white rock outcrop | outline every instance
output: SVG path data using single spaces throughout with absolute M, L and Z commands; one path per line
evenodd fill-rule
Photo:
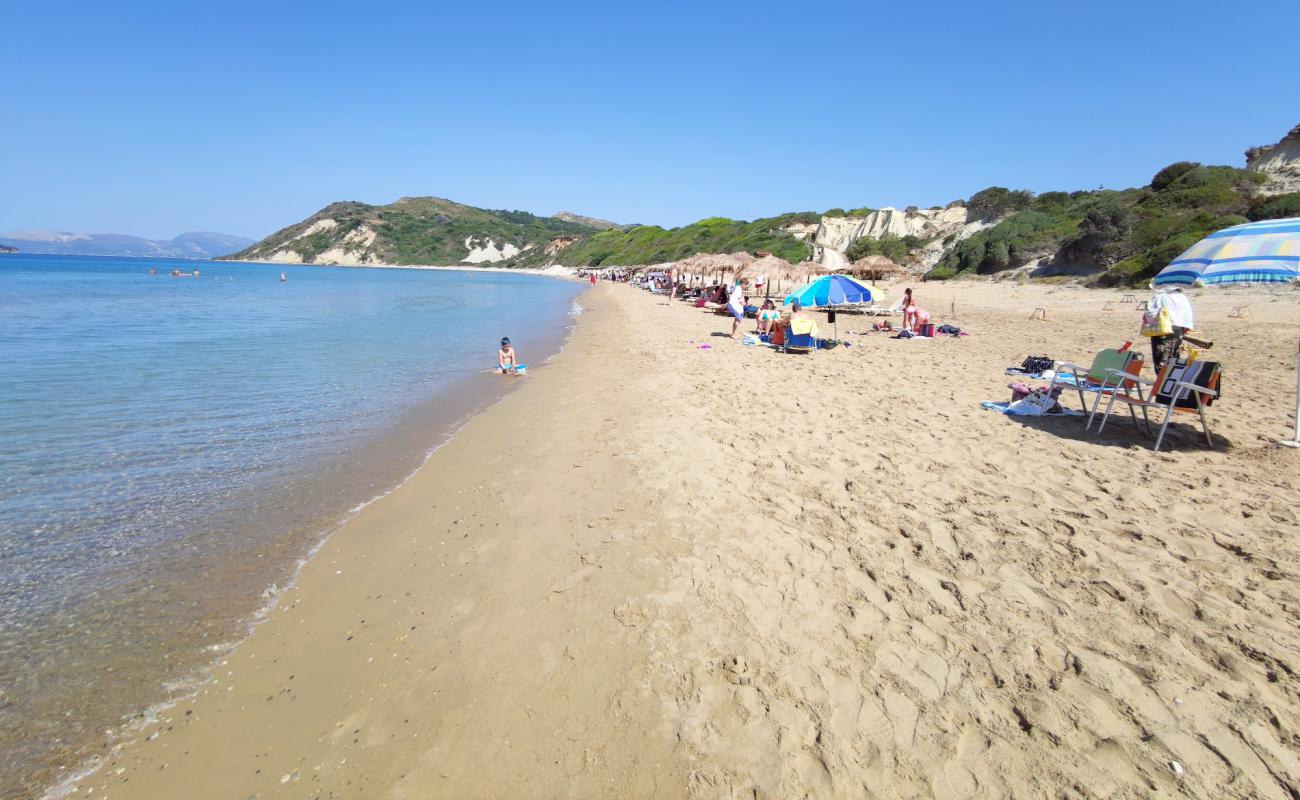
M 503 261 L 522 252 L 518 247 L 507 241 L 498 246 L 492 238 L 481 239 L 475 236 L 468 236 L 465 241 L 465 245 L 469 252 L 461 263 L 472 263 L 472 264 Z
M 1300 125 L 1297 125 L 1275 145 L 1252 148 L 1246 151 L 1246 169 L 1264 174 L 1269 179 L 1261 191 L 1265 194 L 1283 194 L 1300 191 Z
M 335 220 L 331 218 L 325 218 L 316 221 L 292 238 L 299 239 L 319 232 L 331 230 L 338 227 L 339 223 Z
M 815 223 L 791 223 L 783 228 L 782 230 L 791 234 L 796 240 L 803 241 L 808 239 L 816 234 L 819 226 Z
M 299 264 L 303 263 L 302 255 L 296 251 L 290 248 L 285 248 L 273 252 L 264 259 L 271 263 L 280 263 Z
M 880 238 L 886 235 L 901 237 L 910 235 L 922 239 L 938 239 L 925 247 L 923 259 L 932 264 L 942 254 L 944 247 L 941 240 L 955 233 L 958 240 L 984 227 L 980 222 L 968 223 L 967 208 L 959 205 L 941 209 L 901 210 L 889 207 L 879 209 L 865 216 L 845 216 L 823 217 L 815 227 L 801 223 L 784 228 L 798 239 L 809 239 L 808 229 L 812 227 L 810 240 L 814 247 L 814 260 L 833 269 L 845 268 L 849 263 L 847 253 L 853 243 L 862 238 Z

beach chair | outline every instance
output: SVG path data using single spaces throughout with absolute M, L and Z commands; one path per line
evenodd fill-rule
M 782 352 L 794 352 L 807 353 L 817 348 L 817 338 L 812 334 L 793 334 L 786 330 L 784 341 L 781 347 Z
M 780 348 L 782 352 L 796 352 L 807 353 L 817 348 L 817 329 L 814 321 L 806 319 L 799 319 L 794 321 L 795 325 L 799 328 L 799 332 L 795 333 L 791 325 L 782 326 L 783 338 Z
M 1221 367 L 1218 362 L 1198 361 L 1187 363 L 1170 361 L 1165 364 L 1154 381 L 1139 377 L 1122 379 L 1135 381 L 1150 388 L 1150 394 L 1144 398 L 1140 392 L 1135 396 L 1112 392 L 1097 433 L 1101 433 L 1116 401 L 1129 405 L 1130 409 L 1141 408 L 1144 414 L 1152 408 L 1164 411 L 1164 418 L 1152 450 L 1159 450 L 1168 425 L 1176 413 L 1196 413 L 1199 417 L 1207 445 L 1213 446 L 1205 412 L 1220 395 Z M 1113 375 L 1117 370 L 1109 370 Z
M 1054 389 L 1058 386 L 1076 389 L 1081 403 L 1081 409 L 1089 414 L 1085 430 L 1090 429 L 1103 395 L 1118 392 L 1129 394 L 1134 392 L 1141 393 L 1141 385 L 1131 378 L 1140 375 L 1144 360 L 1141 354 L 1131 349 L 1132 342 L 1127 342 L 1119 349 L 1106 348 L 1098 352 L 1086 372 L 1079 365 L 1069 362 L 1063 362 L 1057 365 L 1050 388 Z M 1094 393 L 1094 401 L 1089 411 L 1084 392 Z M 1130 406 L 1136 427 L 1136 410 Z M 1111 370 L 1116 370 L 1126 377 L 1111 374 Z

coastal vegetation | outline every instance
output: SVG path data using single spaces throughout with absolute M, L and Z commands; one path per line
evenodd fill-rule
M 560 251 L 551 259 L 543 253 L 528 253 L 515 260 L 515 265 L 528 266 L 542 262 L 579 266 L 650 264 L 678 260 L 699 252 L 722 253 L 739 251 L 771 253 L 792 262 L 806 260 L 811 254 L 809 246 L 783 229 L 797 223 L 817 224 L 821 215 L 813 212 L 798 212 L 750 221 L 736 220 L 723 217 L 710 217 L 682 227 L 636 226 L 626 230 L 605 230 L 590 236 Z
M 891 234 L 885 234 L 878 238 L 866 237 L 857 239 L 850 247 L 846 254 L 851 261 L 856 261 L 862 258 L 873 255 L 882 255 L 896 262 L 904 260 L 910 252 L 921 246 L 924 242 L 919 238 L 912 235 L 898 236 Z
M 1173 163 L 1157 172 L 1148 187 L 1136 189 L 1033 193 L 993 187 L 976 194 L 970 201 L 971 214 L 999 218 L 996 224 L 951 245 L 927 276 L 933 279 L 990 274 L 1035 263 L 1057 274 L 1092 274 L 1102 286 L 1145 282 L 1184 250 L 1211 232 L 1254 219 L 1267 219 L 1300 213 L 1300 195 L 1260 198 L 1256 192 L 1266 179 L 1261 173 L 1224 166 L 1208 166 L 1186 161 Z

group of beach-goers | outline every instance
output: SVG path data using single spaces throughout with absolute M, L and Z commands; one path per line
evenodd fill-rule
M 705 285 L 703 281 L 682 281 L 673 270 L 636 276 L 632 283 L 655 293 L 666 295 L 668 300 L 680 299 L 694 303 L 696 307 L 732 316 L 733 322 L 729 336 L 734 339 L 748 317 L 756 322 L 754 333 L 768 341 L 772 338 L 783 339 L 782 332 L 789 329 L 796 320 L 808 320 L 815 332 L 815 325 L 800 302 L 792 299 L 787 307 L 783 301 L 765 296 L 759 305 L 752 304 L 747 292 L 751 289 L 749 280 L 743 278 L 733 283 L 716 283 Z M 912 288 L 907 288 L 897 302 L 890 309 L 890 313 L 902 313 L 901 326 L 896 328 L 887 322 L 874 327 L 879 330 L 910 335 L 930 335 L 931 313 L 916 303 Z M 761 292 L 765 287 L 756 284 L 755 289 Z

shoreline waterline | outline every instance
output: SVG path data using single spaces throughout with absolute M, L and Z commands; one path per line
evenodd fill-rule
M 477 370 L 400 377 L 399 393 L 387 400 L 382 391 L 365 402 L 384 413 L 365 412 L 337 443 L 310 427 L 286 440 L 263 461 L 273 467 L 262 481 L 255 460 L 244 470 L 256 480 L 221 492 L 222 507 L 207 512 L 196 506 L 178 519 L 153 513 L 160 549 L 145 548 L 119 568 L 108 563 L 93 565 L 92 578 L 51 583 L 41 598 L 51 608 L 22 618 L 1 607 L 0 634 L 11 657 L 0 661 L 0 732 L 9 744 L 0 772 L 0 794 L 53 795 L 108 747 L 109 752 L 156 715 L 193 691 L 269 611 L 323 542 L 355 515 L 401 486 L 472 418 L 526 382 L 488 373 L 496 340 L 476 333 L 452 349 L 479 352 Z M 284 292 L 269 269 L 203 267 L 204 282 L 144 276 L 153 259 L 25 256 L 41 270 L 79 269 L 107 261 L 107 272 L 91 274 L 86 294 L 95 299 L 124 280 L 151 292 L 179 292 L 184 298 L 181 316 L 204 313 L 206 298 L 266 284 L 258 293 L 297 300 L 336 280 L 321 274 Z M 563 297 L 563 302 L 518 318 L 552 321 L 536 330 L 505 326 L 544 373 L 546 360 L 562 349 L 573 330 L 572 308 L 583 288 L 532 291 L 507 276 L 484 283 L 451 280 L 495 303 Z M 21 568 L 24 542 L 42 534 L 23 527 L 24 485 L 11 483 L 0 490 L 0 518 L 10 573 Z M 24 325 L 39 306 L 24 303 L 26 284 L 12 281 L 34 265 L 5 260 L 4 271 L 10 327 Z M 425 286 L 424 292 L 439 291 L 446 281 L 403 280 L 394 284 L 378 272 L 358 286 Z M 274 361 L 254 354 L 246 360 L 254 380 Z M 8 582 L 9 604 L 40 577 Z M 416 292 L 408 304 L 397 288 L 400 315 L 428 303 Z M 15 376 L 14 393 L 32 381 L 34 363 L 18 363 L 27 373 Z M 360 305 L 349 316 L 376 311 L 368 295 L 352 293 Z M 120 427 L 82 423 L 93 435 L 102 429 L 121 439 Z M 305 462 L 296 455 L 303 445 L 322 455 Z M 269 422 L 255 431 L 256 438 L 277 435 Z M 37 271 L 32 279 L 48 280 L 65 273 Z M 193 528 L 193 541 L 166 538 Z M 238 447 L 240 438 L 223 431 L 216 435 Z M 142 445 L 130 452 L 131 463 L 139 461 Z M 102 394 L 104 408 L 120 391 Z M 53 593 L 66 586 L 71 593 L 66 600 Z M 22 432 L 10 413 L 8 430 Z M 113 556 L 120 548 L 112 542 L 104 551 Z M 75 301 L 80 289 L 60 293 Z M 47 548 L 62 542 L 46 534 Z M 231 335 L 247 339 L 248 326 Z M 425 398 L 409 406 L 413 391 Z M 335 399 L 321 395 L 318 401 L 338 405 Z M 336 372 L 342 389 L 348 373 Z M 8 464 L 23 454 L 10 450 Z M 47 672 L 58 681 L 36 679 Z M 208 546 L 209 531 L 220 536 Z M 0 395 L 1 404 L 19 401 Z M 305 473 L 299 463 L 316 465 Z M 110 457 L 99 470 L 114 466 Z
M 372 269 L 440 271 L 507 274 L 554 278 L 565 280 L 576 280 L 573 268 L 556 265 L 533 268 L 513 268 L 470 265 L 407 265 L 385 264 L 325 264 L 254 260 L 211 259 L 212 263 L 225 264 L 251 264 L 271 266 L 321 268 Z
M 282 585 L 277 581 L 269 585 L 258 597 L 266 602 L 254 607 L 239 624 L 241 628 L 230 641 L 210 646 L 211 658 L 162 686 L 165 696 L 136 713 L 114 730 L 106 732 L 109 743 L 105 754 L 89 755 L 83 762 L 42 792 L 41 800 L 61 800 L 77 792 L 77 784 L 96 775 L 110 759 L 131 743 L 134 737 L 157 723 L 160 715 L 195 696 L 201 686 L 215 675 L 217 668 L 235 654 L 276 609 L 281 599 L 295 588 L 303 571 L 327 544 L 332 537 L 368 508 L 405 486 L 421 472 L 435 454 L 449 443 L 473 420 L 490 410 L 520 388 L 519 379 L 494 376 L 494 382 L 507 381 L 489 395 L 479 392 L 473 394 L 473 400 L 442 429 L 436 442 L 429 447 L 417 465 L 396 483 L 355 505 L 315 535 L 315 540 L 304 554 L 296 559 Z M 582 309 L 574 300 L 575 309 L 568 314 L 570 322 L 556 348 L 543 348 L 539 367 L 530 367 L 530 373 L 541 371 L 562 353 L 571 338 Z

